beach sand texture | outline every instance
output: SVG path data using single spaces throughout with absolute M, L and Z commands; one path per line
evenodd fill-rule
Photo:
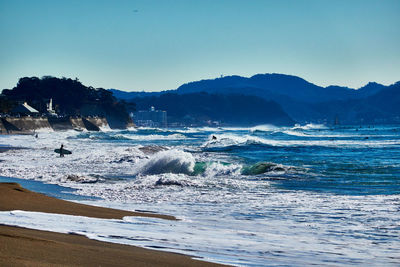
M 131 246 L 98 241 L 74 234 L 65 234 L 0 225 L 0 266 L 223 266 L 217 264 L 196 260 L 184 255 L 147 249 Z M 174 217 L 165 215 L 141 213 L 97 207 L 80 204 L 57 199 L 30 191 L 14 183 L 0 183 L 0 210 L 4 211 L 15 210 L 46 212 L 85 216 L 98 218 L 117 219 L 127 216 L 143 216 L 174 220 Z

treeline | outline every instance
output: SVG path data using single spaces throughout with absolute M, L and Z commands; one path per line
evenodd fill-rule
M 43 76 L 42 78 L 34 77 L 26 77 L 19 79 L 17 86 L 12 89 L 4 89 L 2 92 L 1 104 L 2 112 L 8 112 L 16 103 L 25 101 L 40 112 L 45 113 L 47 110 L 47 104 L 51 98 L 57 113 L 61 115 L 104 116 L 109 116 L 119 118 L 123 120 L 129 120 L 129 116 L 126 109 L 127 105 L 124 101 L 118 100 L 109 91 L 102 88 L 98 88 L 88 87 L 82 84 L 78 79 L 62 78 L 58 78 L 50 76 Z M 130 109 L 134 108 L 131 105 Z
M 219 121 L 226 124 L 239 125 L 251 125 L 267 123 L 278 125 L 292 125 L 294 122 L 282 109 L 279 104 L 273 101 L 269 101 L 255 96 L 247 96 L 239 94 L 230 94 L 226 95 L 218 94 L 211 94 L 203 92 L 199 93 L 186 94 L 182 95 L 174 93 L 168 93 L 157 96 L 132 98 L 131 101 L 135 103 L 138 110 L 146 110 L 153 106 L 157 109 L 167 111 L 169 122 L 176 122 L 201 124 L 208 120 L 215 121 Z

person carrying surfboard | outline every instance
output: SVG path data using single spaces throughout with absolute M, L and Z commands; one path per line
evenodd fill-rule
M 61 156 L 59 157 L 64 157 L 64 155 L 68 155 L 73 153 L 72 152 L 66 149 L 65 149 L 63 144 L 60 145 L 62 146 L 58 149 L 56 149 L 53 151 Z
M 63 144 L 61 144 L 60 151 L 60 157 L 64 157 L 63 148 Z

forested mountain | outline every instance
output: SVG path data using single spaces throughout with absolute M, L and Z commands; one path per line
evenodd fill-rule
M 391 123 L 397 121 L 397 115 L 400 110 L 400 104 L 391 105 L 393 108 L 389 111 L 385 103 L 396 101 L 399 92 L 393 88 L 397 85 L 386 86 L 373 82 L 368 83 L 367 85 L 356 90 L 348 87 L 332 86 L 322 87 L 311 83 L 299 77 L 281 74 L 258 74 L 249 78 L 237 76 L 230 76 L 214 79 L 197 81 L 184 84 L 175 90 L 171 90 L 159 92 L 131 92 L 131 93 L 113 90 L 115 95 L 127 100 L 137 97 L 151 96 L 156 97 L 168 93 L 182 94 L 180 95 L 202 92 L 206 92 L 210 94 L 221 94 L 225 95 L 236 94 L 260 97 L 268 101 L 274 101 L 282 106 L 283 109 L 290 117 L 299 122 L 323 122 L 332 123 L 337 115 L 343 123 L 369 123 L 380 122 Z M 389 94 L 395 94 L 393 97 Z
M 226 76 L 220 78 L 196 81 L 184 84 L 179 87 L 175 90 L 171 90 L 160 92 L 128 92 L 112 89 L 115 96 L 122 99 L 130 99 L 136 97 L 141 97 L 151 95 L 153 96 L 168 92 L 172 92 L 180 94 L 184 94 L 198 92 L 221 93 L 225 94 L 232 93 L 237 93 L 255 95 L 266 98 L 267 97 L 273 98 L 278 97 L 289 97 L 294 100 L 310 103 L 338 100 L 356 99 L 366 97 L 376 93 L 385 87 L 385 86 L 372 82 L 357 90 L 347 87 L 335 86 L 321 87 L 313 84 L 299 77 L 290 75 L 278 74 L 258 74 L 249 78 L 238 76 Z

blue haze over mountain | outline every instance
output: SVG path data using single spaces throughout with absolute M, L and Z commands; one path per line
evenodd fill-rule
M 136 102 L 139 108 L 145 107 L 141 104 L 145 98 L 151 97 L 155 98 L 167 93 L 182 95 L 203 92 L 210 94 L 227 95 L 232 94 L 254 96 L 279 103 L 283 109 L 290 117 L 299 122 L 326 122 L 331 123 L 337 116 L 342 123 L 391 123 L 399 121 L 400 109 L 400 82 L 387 86 L 372 82 L 358 89 L 336 86 L 321 87 L 296 76 L 280 74 L 258 74 L 249 78 L 238 76 L 228 76 L 215 79 L 197 81 L 184 84 L 175 90 L 170 90 L 159 92 L 126 92 L 112 89 L 115 97 Z

